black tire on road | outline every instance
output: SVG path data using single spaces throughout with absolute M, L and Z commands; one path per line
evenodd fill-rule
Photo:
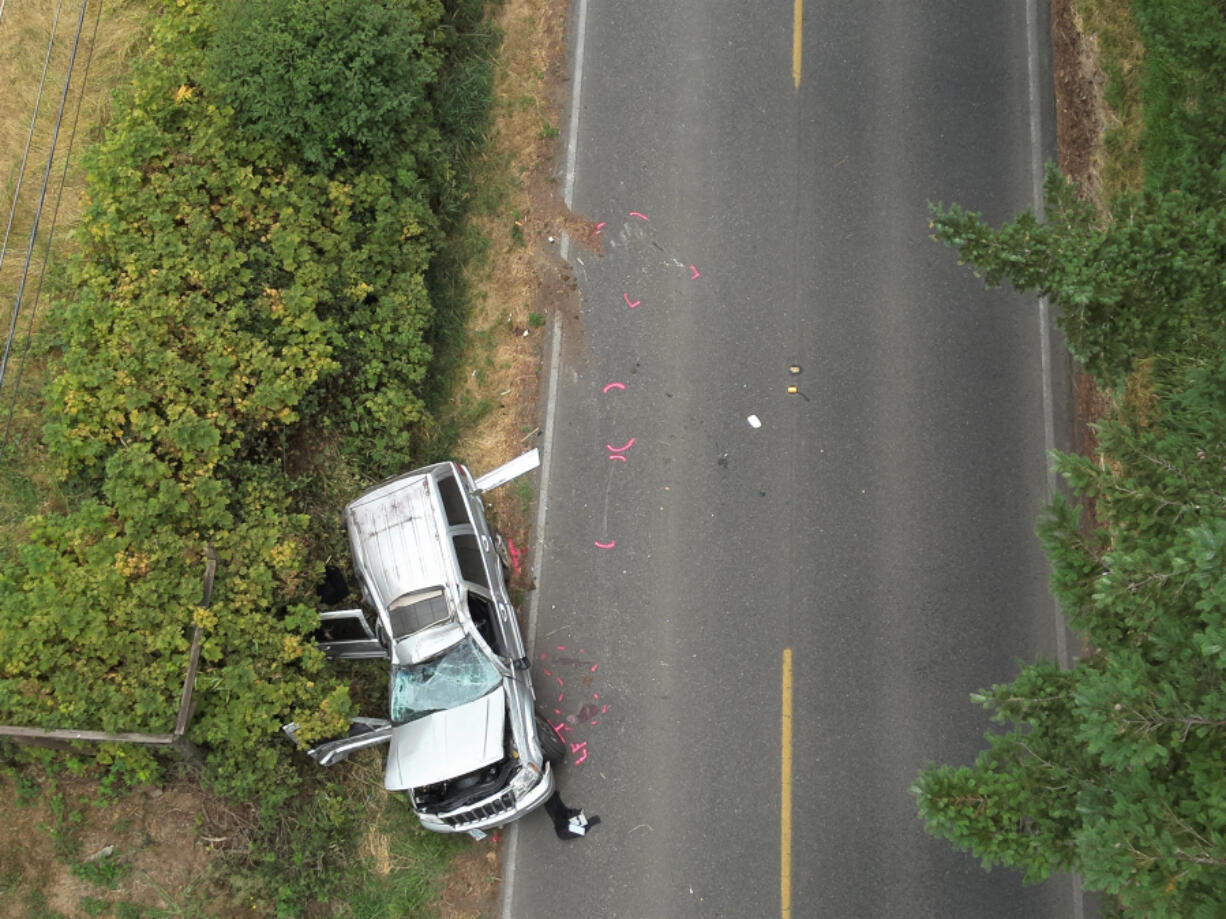
M 536 721 L 539 741 L 545 761 L 555 767 L 561 764 L 565 758 L 567 750 L 565 743 L 545 718 L 537 714 Z

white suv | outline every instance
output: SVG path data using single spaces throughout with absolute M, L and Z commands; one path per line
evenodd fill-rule
M 515 611 L 506 592 L 506 561 L 501 539 L 490 533 L 480 495 L 538 467 L 540 454 L 534 450 L 475 480 L 462 464 L 438 463 L 385 481 L 349 504 L 343 512 L 365 605 L 374 613 L 374 629 L 364 608 L 322 613 L 319 646 L 333 659 L 383 658 L 390 660 L 389 719 L 356 718 L 347 737 L 318 744 L 307 752 L 323 766 L 342 760 L 353 750 L 389 742 L 384 787 L 406 791 L 424 827 L 440 832 L 480 832 L 515 820 L 544 802 L 555 788 L 552 767 L 564 757 L 565 745 L 545 720 L 536 716 L 529 666 Z M 298 726 L 291 723 L 284 730 L 293 738 Z

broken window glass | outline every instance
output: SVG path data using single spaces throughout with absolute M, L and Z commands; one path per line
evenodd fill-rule
M 501 676 L 489 659 L 483 654 L 471 637 L 467 637 L 442 654 L 421 663 L 393 668 L 391 684 L 391 718 L 394 724 L 408 723 L 435 712 L 464 705 L 485 695 L 500 685 Z

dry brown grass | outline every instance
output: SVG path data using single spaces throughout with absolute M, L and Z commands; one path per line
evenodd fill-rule
M 14 231 L 23 223 L 28 234 L 33 202 L 46 165 L 56 113 L 63 91 L 79 10 L 65 5 L 56 22 L 56 5 L 42 0 L 7 0 L 0 23 L 0 88 L 0 168 L 4 177 L 2 192 L 6 220 L 33 117 L 37 113 L 22 192 L 19 196 Z M 87 7 L 52 170 L 49 199 L 57 192 L 76 114 L 80 108 L 77 136 L 72 149 L 75 156 L 98 131 L 109 115 L 111 91 L 124 79 L 133 48 L 141 40 L 145 7 L 132 2 L 110 3 L 99 8 L 96 0 Z M 70 170 L 60 209 L 60 224 L 71 224 L 80 213 L 79 197 L 85 186 L 79 173 Z M 38 91 L 45 61 L 48 68 L 40 102 Z M 49 61 L 46 48 L 54 30 L 54 40 Z
M 1140 141 L 1144 126 L 1140 98 L 1140 79 L 1145 49 L 1128 0 L 1074 0 L 1074 15 L 1084 45 L 1082 65 L 1088 73 L 1097 73 L 1096 126 L 1102 138 L 1096 157 L 1096 182 L 1101 191 L 1096 203 L 1101 204 L 1124 192 L 1141 190 L 1144 178 Z
M 47 270 L 54 272 L 54 253 L 62 251 L 83 207 L 84 178 L 77 164 L 82 149 L 97 136 L 109 113 L 111 92 L 125 77 L 132 48 L 141 40 L 144 7 L 129 1 L 98 6 L 100 0 L 93 0 L 87 7 L 66 98 L 63 93 L 80 11 L 79 4 L 64 4 L 56 17 L 57 4 L 41 0 L 7 0 L 0 23 L 0 196 L 0 232 L 8 226 L 8 243 L 0 269 L 0 326 L 6 341 L 19 291 L 21 299 L 16 331 L 0 397 L 1 417 L 6 419 L 31 320 L 36 316 L 36 300 L 48 295 L 38 290 L 49 236 L 52 242 L 52 266 Z M 37 368 L 25 367 L 19 396 L 18 435 L 33 435 L 39 422 L 31 404 Z M 30 236 L 41 195 L 44 203 L 33 247 Z M 65 103 L 52 156 L 52 142 L 62 97 Z M 46 196 L 40 192 L 46 175 Z
M 574 286 L 558 258 L 558 242 L 563 232 L 580 241 L 591 238 L 591 225 L 565 211 L 553 176 L 560 114 L 558 91 L 565 81 L 565 32 L 568 4 L 563 0 L 507 0 L 496 11 L 496 21 L 504 36 L 495 73 L 493 122 L 489 147 L 478 171 L 477 182 L 507 188 L 497 208 L 476 218 L 477 228 L 489 239 L 488 259 L 468 277 L 475 294 L 469 339 L 465 352 L 466 381 L 456 401 L 492 401 L 494 409 L 482 424 L 462 435 L 456 449 L 479 473 L 534 446 L 541 350 L 548 317 L 574 295 Z M 491 497 L 501 530 L 516 539 L 524 538 L 524 500 L 509 488 Z
M 1083 195 L 1093 204 L 1104 221 L 1109 219 L 1108 202 L 1121 193 L 1139 190 L 1144 180 L 1139 142 L 1142 131 L 1139 78 L 1144 49 L 1127 0 L 1052 0 L 1052 32 L 1056 85 L 1060 164 L 1065 175 L 1077 182 Z M 1100 389 L 1089 375 L 1078 369 L 1074 384 L 1075 425 L 1074 451 L 1103 462 L 1094 425 L 1116 414 L 1115 394 Z M 1131 381 L 1123 399 L 1143 404 L 1144 377 Z M 1083 525 L 1087 534 L 1097 523 L 1094 499 L 1085 499 Z

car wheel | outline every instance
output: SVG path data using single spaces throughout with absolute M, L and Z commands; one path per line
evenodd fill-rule
M 559 765 L 565 758 L 567 751 L 566 744 L 546 719 L 537 714 L 536 721 L 539 741 L 545 761 L 553 766 Z

